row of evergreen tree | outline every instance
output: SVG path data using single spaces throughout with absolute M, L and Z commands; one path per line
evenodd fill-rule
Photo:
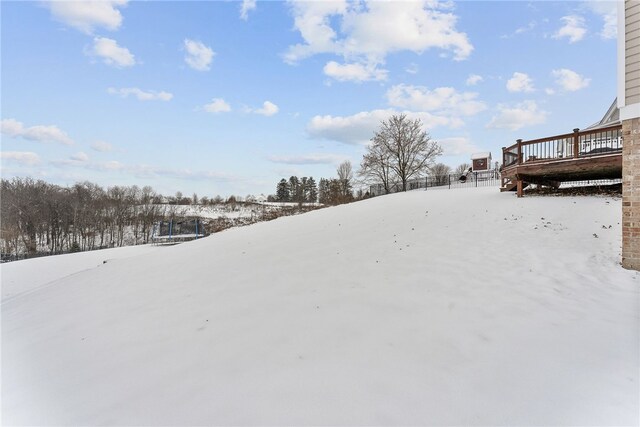
M 276 193 L 276 200 L 279 202 L 314 203 L 318 201 L 318 187 L 313 177 L 305 177 L 299 178 L 296 176 L 291 176 L 289 180 L 283 179 L 277 184 Z
M 327 179 L 321 178 L 318 186 L 313 177 L 302 177 L 292 176 L 287 180 L 282 178 L 277 185 L 276 190 L 275 200 L 279 202 L 312 203 L 319 202 L 326 205 L 335 205 L 344 203 L 348 203 L 354 200 L 352 184 L 353 175 L 350 162 L 345 162 L 337 169 L 338 178 Z

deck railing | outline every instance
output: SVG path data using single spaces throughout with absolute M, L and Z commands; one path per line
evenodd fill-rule
M 589 157 L 615 153 L 622 151 L 622 125 L 616 125 L 600 129 L 581 131 L 577 128 L 571 133 L 544 138 L 527 141 L 517 140 L 516 144 L 503 148 L 503 168 L 530 162 L 546 162 Z

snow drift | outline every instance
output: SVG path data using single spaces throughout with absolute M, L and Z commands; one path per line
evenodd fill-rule
M 2 265 L 2 277 L 21 267 L 20 279 L 30 292 L 15 291 L 2 305 L 2 424 L 71 425 L 524 425 L 615 425 L 638 424 L 639 297 L 637 273 L 619 267 L 621 200 L 602 197 L 530 197 L 521 199 L 489 189 L 421 192 L 391 195 L 227 231 L 199 240 L 111 261 L 46 284 L 33 285 L 28 260 Z

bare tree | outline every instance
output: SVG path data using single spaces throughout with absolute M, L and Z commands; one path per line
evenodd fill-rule
M 107 195 L 108 215 L 110 223 L 110 246 L 123 246 L 125 228 L 129 221 L 130 217 L 130 212 L 129 205 L 131 200 L 126 187 L 120 186 L 109 187 L 107 191 Z
M 437 185 L 442 185 L 448 183 L 448 177 L 451 172 L 451 168 L 445 164 L 439 163 L 430 168 L 431 174 L 435 179 Z
M 392 116 L 387 120 L 382 121 L 380 128 L 375 134 L 372 140 L 374 145 L 379 145 L 384 153 L 389 153 L 389 166 L 402 184 L 402 190 L 406 192 L 408 180 L 413 177 L 417 177 L 427 172 L 436 157 L 442 154 L 442 149 L 437 142 L 433 141 L 423 129 L 422 121 L 418 119 L 411 120 L 404 114 Z
M 88 182 L 81 182 L 66 188 L 29 178 L 15 178 L 11 180 L 0 179 L 0 217 L 0 252 L 1 256 L 29 256 L 44 252 L 55 253 L 79 250 L 89 250 L 107 246 L 120 246 L 150 241 L 154 223 L 167 217 L 185 216 L 184 207 L 174 204 L 169 207 L 162 205 L 163 199 L 162 195 L 155 193 L 151 187 L 123 186 L 110 188 L 106 191 L 98 185 Z
M 377 183 L 382 185 L 386 194 L 390 193 L 393 182 L 394 172 L 391 167 L 391 155 L 380 142 L 374 138 L 363 157 L 358 175 L 364 183 L 372 184 Z
M 465 174 L 471 167 L 471 165 L 467 163 L 463 163 L 456 167 L 456 168 L 454 173 L 460 176 Z
M 154 223 L 161 218 L 159 206 L 154 203 L 154 199 L 157 195 L 150 186 L 146 186 L 141 189 L 140 202 L 141 206 L 140 219 L 142 223 L 142 228 L 143 242 L 148 243 L 150 239 Z
M 225 203 L 228 205 L 230 205 L 232 211 L 236 211 L 236 207 L 238 202 L 238 198 L 234 195 L 230 195 L 232 196 L 229 196 Z
M 344 161 L 338 166 L 337 171 L 338 179 L 340 186 L 340 194 L 339 198 L 341 203 L 346 203 L 352 201 L 353 197 L 352 191 L 353 171 L 352 166 L 350 161 Z
M 183 194 L 182 192 L 178 191 L 175 194 L 175 204 L 182 204 Z

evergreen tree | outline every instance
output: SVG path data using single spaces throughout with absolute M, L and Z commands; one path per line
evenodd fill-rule
M 308 193 L 309 193 L 308 183 L 308 179 L 307 177 L 303 177 L 301 178 L 300 189 L 300 201 L 301 203 L 308 202 L 309 197 Z
M 282 202 L 289 202 L 290 200 L 290 186 L 288 182 L 284 179 L 281 179 L 277 186 L 276 197 L 277 197 L 277 201 Z
M 290 197 L 290 201 L 295 202 L 300 202 L 300 182 L 297 176 L 291 176 L 289 179 Z
M 329 183 L 327 179 L 321 178 L 319 183 L 318 192 L 319 202 L 323 204 L 329 204 Z
M 344 193 L 343 182 L 339 179 L 331 179 L 328 183 L 328 200 L 329 204 L 334 205 L 345 203 L 344 198 Z
M 328 205 L 336 205 L 341 203 L 345 203 L 343 195 L 343 186 L 341 180 L 337 179 L 327 179 L 321 178 L 319 183 L 318 190 L 318 201 L 323 204 Z
M 318 196 L 318 189 L 315 180 L 311 177 L 310 176 L 307 182 L 308 188 L 308 197 L 307 201 L 313 203 L 317 202 Z

